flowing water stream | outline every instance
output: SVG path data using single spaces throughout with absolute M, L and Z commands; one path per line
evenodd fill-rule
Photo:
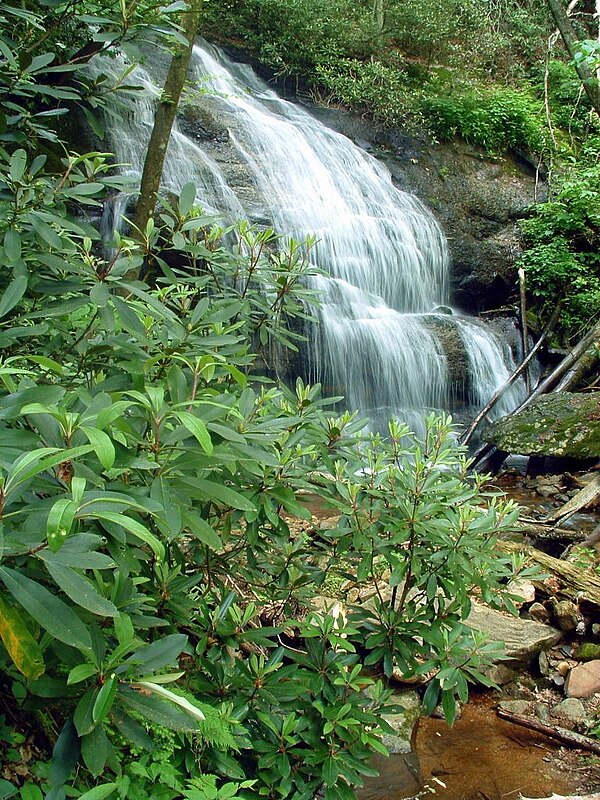
M 190 180 L 197 185 L 197 195 L 206 212 L 220 214 L 226 219 L 262 219 L 281 233 L 299 240 L 310 234 L 319 237 L 312 259 L 327 274 L 314 280 L 321 293 L 320 324 L 309 333 L 307 376 L 324 384 L 329 393 L 344 394 L 348 406 L 370 417 L 374 427 L 382 428 L 393 413 L 419 429 L 422 418 L 431 409 L 454 410 L 459 394 L 461 405 L 482 406 L 513 369 L 513 353 L 507 336 L 500 336 L 474 318 L 439 312 L 449 304 L 448 287 L 449 261 L 445 238 L 434 217 L 418 199 L 396 188 L 386 167 L 344 136 L 323 124 L 301 107 L 278 96 L 246 65 L 235 63 L 207 44 L 194 46 L 190 78 L 194 90 L 188 93 L 168 150 L 163 177 L 164 188 L 176 192 Z M 155 63 L 136 68 L 127 80 L 144 88 L 125 100 L 126 114 L 121 111 L 110 132 L 111 144 L 119 162 L 140 175 L 165 64 Z M 194 134 L 194 118 L 206 125 L 206 113 L 219 121 L 219 137 L 227 142 L 221 149 Z M 448 359 L 448 340 L 460 349 L 464 369 L 458 382 Z M 521 390 L 517 383 L 497 406 L 495 414 L 505 413 L 517 404 Z M 117 74 L 125 62 L 96 58 L 91 70 Z M 111 210 L 109 224 L 117 224 L 122 207 Z

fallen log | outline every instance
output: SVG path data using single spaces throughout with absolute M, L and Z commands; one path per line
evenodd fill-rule
M 512 723 L 543 734 L 573 748 L 583 749 L 600 755 L 600 741 L 595 740 L 571 730 L 546 724 L 536 719 L 525 717 L 503 709 L 498 708 L 497 711 L 498 716 Z
M 591 570 L 580 567 L 572 563 L 558 559 L 524 544 L 507 541 L 498 541 L 496 547 L 502 552 L 510 554 L 515 553 L 524 553 L 528 562 L 537 565 L 545 571 L 550 573 L 558 578 L 561 586 L 556 590 L 553 586 L 551 591 L 543 581 L 532 580 L 535 587 L 548 594 L 557 594 L 565 597 L 583 606 L 587 604 L 591 605 L 596 613 L 600 613 L 600 576 Z
M 533 536 L 540 539 L 551 540 L 564 540 L 574 542 L 583 542 L 586 534 L 576 529 L 570 529 L 559 527 L 556 522 L 545 520 L 537 520 L 521 518 L 518 520 L 519 530 L 528 536 Z
M 545 517 L 546 521 L 557 521 L 565 519 L 579 511 L 591 505 L 600 498 L 600 475 L 596 475 L 593 479 L 586 484 L 582 489 L 562 506 Z

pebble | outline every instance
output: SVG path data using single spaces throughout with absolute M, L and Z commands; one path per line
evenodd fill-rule
M 562 661 L 557 664 L 556 669 L 559 675 L 566 678 L 571 668 L 570 664 L 566 661 Z
M 545 606 L 538 602 L 534 602 L 529 609 L 529 614 L 530 618 L 534 620 L 542 623 L 546 623 L 549 621 L 550 615 L 548 611 Z
M 550 713 L 552 717 L 558 717 L 573 722 L 580 722 L 586 718 L 586 711 L 581 700 L 574 697 L 568 697 L 553 707 Z
M 523 715 L 529 712 L 531 708 L 531 702 L 524 700 L 510 700 L 508 701 L 503 701 L 498 704 L 499 709 L 518 715 Z
M 576 629 L 581 619 L 581 615 L 578 606 L 568 600 L 562 600 L 553 604 L 553 608 L 555 621 L 560 630 L 567 632 L 572 631 Z

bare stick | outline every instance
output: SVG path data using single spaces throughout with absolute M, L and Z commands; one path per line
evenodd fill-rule
M 518 271 L 520 302 L 521 334 L 523 358 L 526 360 L 528 353 L 528 329 L 526 315 L 527 308 L 526 303 L 525 269 L 519 267 Z M 527 394 L 531 393 L 531 385 L 529 371 L 526 366 L 524 370 L 524 374 Z
M 498 716 L 512 723 L 535 731 L 557 740 L 571 747 L 579 749 L 584 749 L 595 753 L 600 754 L 600 742 L 593 740 L 589 737 L 582 735 L 570 730 L 545 724 L 536 719 L 527 718 L 502 709 L 497 709 Z
M 558 307 L 557 307 L 550 321 L 534 346 L 521 363 L 503 385 L 496 391 L 492 397 L 484 407 L 477 415 L 466 432 L 461 437 L 461 443 L 466 444 L 469 442 L 480 423 L 488 414 L 502 395 L 527 367 L 539 350 L 556 321 L 558 314 Z

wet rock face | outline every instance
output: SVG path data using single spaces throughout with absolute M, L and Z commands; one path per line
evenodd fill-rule
M 536 201 L 536 177 L 510 157 L 497 162 L 461 141 L 441 144 L 422 144 L 416 157 L 406 159 L 402 147 L 396 150 L 394 160 L 388 164 L 400 187 L 412 191 L 431 207 L 447 235 L 452 261 L 452 300 L 469 314 L 502 306 L 514 289 L 516 282 L 515 263 L 522 251 L 518 220 L 526 214 L 529 206 Z
M 425 134 L 408 135 L 400 130 L 382 130 L 358 115 L 305 102 L 308 110 L 327 125 L 348 136 L 359 146 L 375 155 L 387 165 L 398 188 L 413 193 L 432 209 L 448 239 L 452 262 L 451 292 L 453 304 L 469 314 L 502 306 L 516 287 L 515 261 L 521 255 L 521 242 L 518 223 L 532 203 L 545 199 L 545 189 L 530 164 L 508 155 L 495 159 L 462 141 L 435 143 Z M 209 98 L 204 97 L 193 107 L 184 107 L 180 123 L 185 132 L 194 137 L 227 172 L 237 172 L 236 190 L 250 206 L 251 217 L 258 222 L 265 222 L 256 189 L 231 145 L 231 129 L 235 129 L 235 120 L 216 119 Z M 297 97 L 287 92 L 288 99 L 298 101 Z
M 600 392 L 585 394 L 577 394 L 564 392 L 540 397 L 522 412 L 499 420 L 492 425 L 488 440 L 502 450 L 519 455 L 568 457 L 583 459 L 600 457 Z
M 335 110 L 310 107 L 311 111 L 324 122 L 348 136 L 383 161 L 389 169 L 398 188 L 413 193 L 431 208 L 447 236 L 452 260 L 451 294 L 453 303 L 469 314 L 502 306 L 513 291 L 517 280 L 515 263 L 522 251 L 518 220 L 526 215 L 531 204 L 546 199 L 546 187 L 529 163 L 509 155 L 496 159 L 460 140 L 446 143 L 434 143 L 424 134 L 409 135 L 399 130 L 379 130 L 372 124 L 353 115 Z

